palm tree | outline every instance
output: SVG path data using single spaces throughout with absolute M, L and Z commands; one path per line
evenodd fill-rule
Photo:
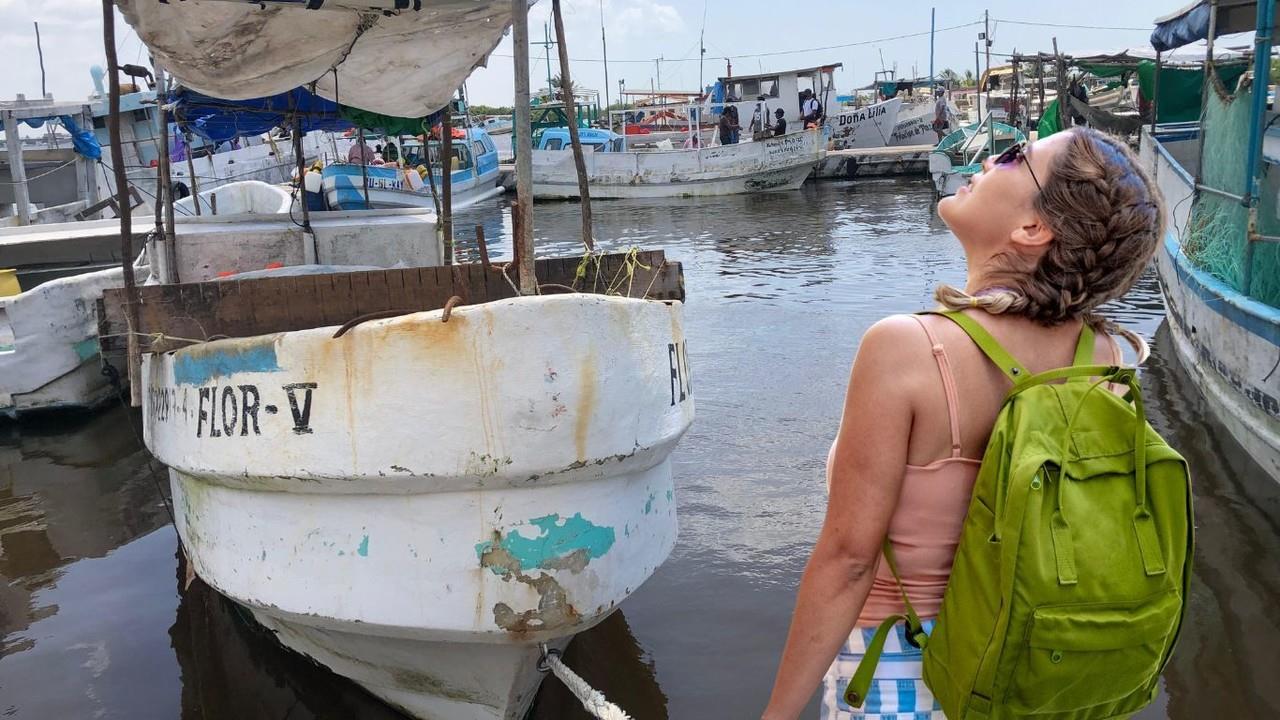
M 551 86 L 548 95 L 557 100 L 562 100 L 562 76 L 558 73 L 551 77 Z M 571 81 L 571 90 L 576 94 L 583 88 L 575 82 Z
M 977 82 L 973 71 L 965 69 L 964 78 L 964 86 L 975 86 Z

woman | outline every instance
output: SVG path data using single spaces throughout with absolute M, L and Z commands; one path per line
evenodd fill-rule
M 840 720 L 906 713 L 915 718 L 943 717 L 921 678 L 920 651 L 891 635 L 877 672 L 872 695 L 861 711 L 847 707 L 841 696 L 877 623 L 903 609 L 899 590 L 881 557 L 882 539 L 890 538 L 910 598 L 929 629 L 941 603 L 979 462 L 1010 383 L 955 324 L 939 316 L 893 316 L 876 323 L 863 337 L 854 362 L 838 434 L 828 458 L 829 505 L 823 526 L 801 582 L 790 632 L 764 719 L 796 719 L 821 681 L 823 686 L 822 717 Z M 1141 339 L 1092 314 L 1099 305 L 1124 295 L 1143 271 L 1162 234 L 1163 203 L 1158 191 L 1125 145 L 1094 130 L 1077 128 L 988 160 L 966 188 L 938 203 L 938 213 L 961 243 L 968 263 L 965 289 L 941 286 L 935 294 L 941 306 L 969 313 L 1033 373 L 1071 364 L 1082 324 L 1126 335 L 1142 362 L 1147 350 Z M 1116 340 L 1101 333 L 1094 359 L 1100 364 L 1118 364 L 1123 360 Z

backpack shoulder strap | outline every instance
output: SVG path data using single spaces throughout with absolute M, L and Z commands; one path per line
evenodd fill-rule
M 1016 382 L 1030 375 L 1026 368 L 1002 347 L 982 325 L 960 311 L 929 311 L 921 314 L 935 314 L 946 318 L 958 325 L 996 366 L 1011 380 Z M 1092 335 L 1089 343 L 1092 345 Z

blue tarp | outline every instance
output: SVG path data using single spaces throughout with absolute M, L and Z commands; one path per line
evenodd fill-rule
M 101 147 L 91 130 L 82 130 L 71 116 L 64 115 L 39 118 L 25 118 L 19 121 L 33 128 L 43 127 L 46 122 L 56 119 L 61 123 L 71 136 L 74 150 L 79 154 L 92 160 L 98 160 L 101 156 Z
M 89 159 L 96 160 L 101 159 L 101 148 L 99 143 L 91 129 L 81 129 L 71 116 L 62 115 L 57 118 L 71 135 L 74 149 L 77 153 Z
M 1154 49 L 1163 52 L 1178 48 L 1208 37 L 1211 11 L 1209 0 L 1202 0 L 1199 4 L 1178 15 L 1158 24 L 1153 31 L 1150 40 Z
M 214 143 L 224 142 L 237 137 L 257 136 L 281 125 L 291 127 L 295 116 L 301 120 L 303 132 L 318 130 L 340 131 L 352 127 L 351 121 L 342 117 L 338 104 L 316 96 L 302 88 L 270 97 L 241 100 L 225 100 L 204 95 L 186 88 L 179 88 L 170 95 L 170 102 L 175 104 L 173 118 L 183 132 L 190 132 Z

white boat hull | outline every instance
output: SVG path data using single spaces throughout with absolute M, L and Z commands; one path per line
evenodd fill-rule
M 591 197 L 609 199 L 702 196 L 793 190 L 799 188 L 825 154 L 819 131 L 813 129 L 764 140 L 697 149 L 662 152 L 596 152 L 585 155 Z M 536 199 L 570 199 L 579 197 L 573 154 L 565 151 L 535 150 L 533 154 L 533 194 Z
M 15 296 L 0 298 L 0 414 L 12 417 L 33 411 L 60 409 L 91 409 L 112 398 L 115 392 L 101 370 L 97 330 L 96 301 L 105 289 L 123 285 L 123 269 L 111 268 L 50 281 Z
M 892 139 L 902 102 L 901 98 L 892 98 L 863 108 L 846 110 L 830 116 L 826 121 L 831 130 L 832 149 L 837 150 L 882 147 L 892 144 Z
M 1216 416 L 1255 461 L 1275 479 L 1280 482 L 1280 372 L 1275 365 L 1280 354 L 1280 310 L 1242 295 L 1217 279 L 1195 267 L 1183 253 L 1174 228 L 1186 228 L 1194 182 L 1173 157 L 1144 131 L 1142 158 L 1153 172 L 1173 216 L 1168 219 L 1169 233 L 1155 257 L 1164 297 L 1169 327 L 1179 359 L 1199 389 L 1203 392 Z
M 669 453 L 693 419 L 680 305 L 588 294 L 520 298 L 455 309 L 446 324 L 438 311 L 360 324 L 337 340 L 329 328 L 219 341 L 144 359 L 146 441 L 153 453 L 170 467 L 178 530 L 196 573 L 214 588 L 246 607 L 286 645 L 317 660 L 415 717 L 516 720 L 527 710 L 541 677 L 534 667 L 540 641 L 559 646 L 605 617 L 664 561 L 676 540 L 676 519 Z

